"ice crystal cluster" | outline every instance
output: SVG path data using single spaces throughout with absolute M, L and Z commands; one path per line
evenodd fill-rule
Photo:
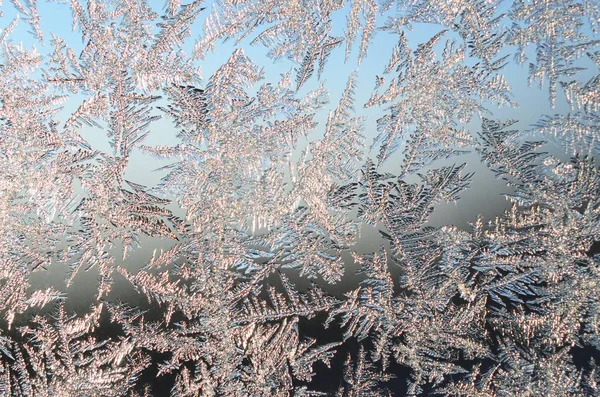
M 144 0 L 12 0 L 0 9 L 0 396 L 402 396 L 600 396 L 600 210 L 600 3 L 595 0 L 172 0 L 158 4 Z M 501 188 L 500 209 L 490 216 L 470 212 L 463 226 L 434 220 L 439 211 L 454 211 L 469 193 L 472 200 L 490 200 L 479 173 Z M 84 310 L 73 310 L 83 276 L 92 274 L 93 286 L 84 288 L 92 304 Z M 136 169 L 150 165 L 157 179 L 136 176 Z M 377 247 L 359 248 L 369 232 Z

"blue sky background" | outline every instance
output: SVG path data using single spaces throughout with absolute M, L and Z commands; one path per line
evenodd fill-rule
M 344 43 L 334 49 L 325 69 L 322 81 L 329 92 L 330 104 L 316 118 L 324 127 L 328 110 L 335 107 L 350 74 L 357 70 L 359 85 L 356 91 L 356 113 L 367 117 L 367 147 L 375 136 L 375 121 L 383 112 L 377 108 L 362 108 L 362 104 L 366 103 L 374 87 L 375 75 L 381 75 L 394 47 L 398 40 L 398 34 L 376 31 L 368 53 L 360 66 L 356 67 L 358 43 L 355 43 L 348 63 L 344 63 Z M 541 115 L 567 112 L 568 108 L 560 88 L 556 109 L 551 109 L 548 102 L 547 86 L 539 90 L 536 83 L 530 88 L 527 81 L 528 65 L 509 62 L 503 72 L 511 86 L 515 101 L 521 105 L 517 109 L 489 107 L 496 118 L 510 118 L 519 120 L 519 127 L 525 127 L 537 121 Z M 49 54 L 53 48 L 50 42 L 52 34 L 63 39 L 77 53 L 83 49 L 84 45 L 79 31 L 72 31 L 71 10 L 66 2 L 40 1 L 38 5 L 42 29 L 45 34 L 44 46 L 40 47 L 36 37 L 29 32 L 30 28 L 22 16 L 17 27 L 9 37 L 9 42 L 23 45 L 27 48 L 36 47 L 41 54 Z M 243 48 L 247 56 L 255 63 L 264 68 L 265 81 L 277 81 L 282 73 L 288 72 L 298 65 L 284 58 L 275 62 L 266 57 L 267 49 L 261 45 L 252 46 L 248 45 L 256 33 L 237 45 L 232 41 L 218 44 L 218 51 L 209 53 L 205 60 L 195 62 L 201 68 L 204 82 L 229 58 L 235 48 Z M 414 30 L 405 32 L 409 45 L 413 49 L 443 29 L 434 24 L 413 24 Z M 167 119 L 154 124 L 154 130 L 144 143 L 148 145 L 174 143 L 174 132 Z M 202 36 L 203 24 L 213 5 L 213 1 L 206 1 L 205 8 L 192 26 L 192 34 L 183 45 L 183 50 L 190 55 L 196 39 Z M 342 37 L 348 11 L 347 7 L 333 13 L 332 35 Z M 9 2 L 2 6 L 3 15 L 0 19 L 0 29 L 8 26 L 17 15 L 17 11 Z M 110 150 L 102 131 L 85 134 L 97 149 Z M 73 96 L 73 100 L 68 101 L 59 117 L 65 119 L 79 104 L 83 97 Z M 314 75 L 300 90 L 300 95 L 318 87 L 320 83 Z M 160 16 L 164 9 L 164 1 L 150 1 L 151 6 Z M 455 38 L 459 44 L 463 41 L 455 33 L 448 33 L 445 38 Z M 477 118 L 468 126 L 472 129 L 478 128 L 480 122 Z M 583 66 L 591 66 L 591 61 L 582 59 Z M 378 25 L 387 17 L 378 15 Z M 529 48 L 528 55 L 534 59 L 533 48 Z M 314 131 L 314 140 L 320 136 L 320 131 Z M 505 55 L 509 51 L 505 49 L 498 56 Z M 439 49 L 443 48 L 443 42 L 438 45 Z M 511 3 L 505 2 L 504 9 Z M 390 162 L 386 167 L 394 167 Z

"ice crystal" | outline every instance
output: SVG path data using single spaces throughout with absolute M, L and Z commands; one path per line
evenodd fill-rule
M 532 396 L 598 395 L 600 344 L 600 168 L 600 6 L 592 0 L 527 0 L 508 2 L 485 0 L 264 0 L 169 1 L 159 5 L 143 0 L 42 2 L 13 0 L 0 16 L 0 394 L 10 396 L 387 396 L 391 395 Z M 497 206 L 493 215 L 467 214 L 463 225 L 440 224 L 440 212 L 455 204 L 462 209 L 475 194 Z M 490 198 L 480 175 L 494 176 L 505 195 Z M 70 17 L 71 34 L 47 9 Z M 142 173 L 148 163 L 157 171 L 156 183 Z

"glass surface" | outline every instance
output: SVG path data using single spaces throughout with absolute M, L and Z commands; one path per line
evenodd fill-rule
M 599 395 L 600 321 L 600 3 L 593 0 L 226 0 L 149 2 L 140 0 L 13 0 L 0 6 L 0 395 L 13 396 L 426 396 L 552 396 Z

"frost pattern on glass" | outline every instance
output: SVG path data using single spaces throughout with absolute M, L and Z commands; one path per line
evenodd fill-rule
M 0 355 L 0 394 L 8 396 L 155 396 L 162 381 L 171 396 L 369 396 L 410 395 L 495 396 L 600 396 L 600 197 L 600 3 L 592 0 L 379 0 L 219 0 L 211 1 L 77 0 L 43 3 L 14 0 L 0 7 Z M 439 223 L 435 214 L 481 186 L 480 171 L 502 185 L 508 210 L 491 217 L 469 213 L 470 227 Z M 67 310 L 88 272 L 97 274 L 88 311 Z M 160 182 L 146 183 L 135 175 L 140 163 L 155 161 Z M 506 116 L 518 108 L 538 119 L 526 124 Z M 377 249 L 359 248 L 369 231 L 377 233 Z M 72 34 L 65 31 L 52 13 L 71 16 Z M 169 143 L 151 143 L 166 130 L 176 132 Z M 164 244 L 140 263 L 141 253 L 151 244 Z M 50 282 L 56 271 L 65 273 L 63 282 Z M 129 287 L 132 299 L 124 300 L 119 292 Z

